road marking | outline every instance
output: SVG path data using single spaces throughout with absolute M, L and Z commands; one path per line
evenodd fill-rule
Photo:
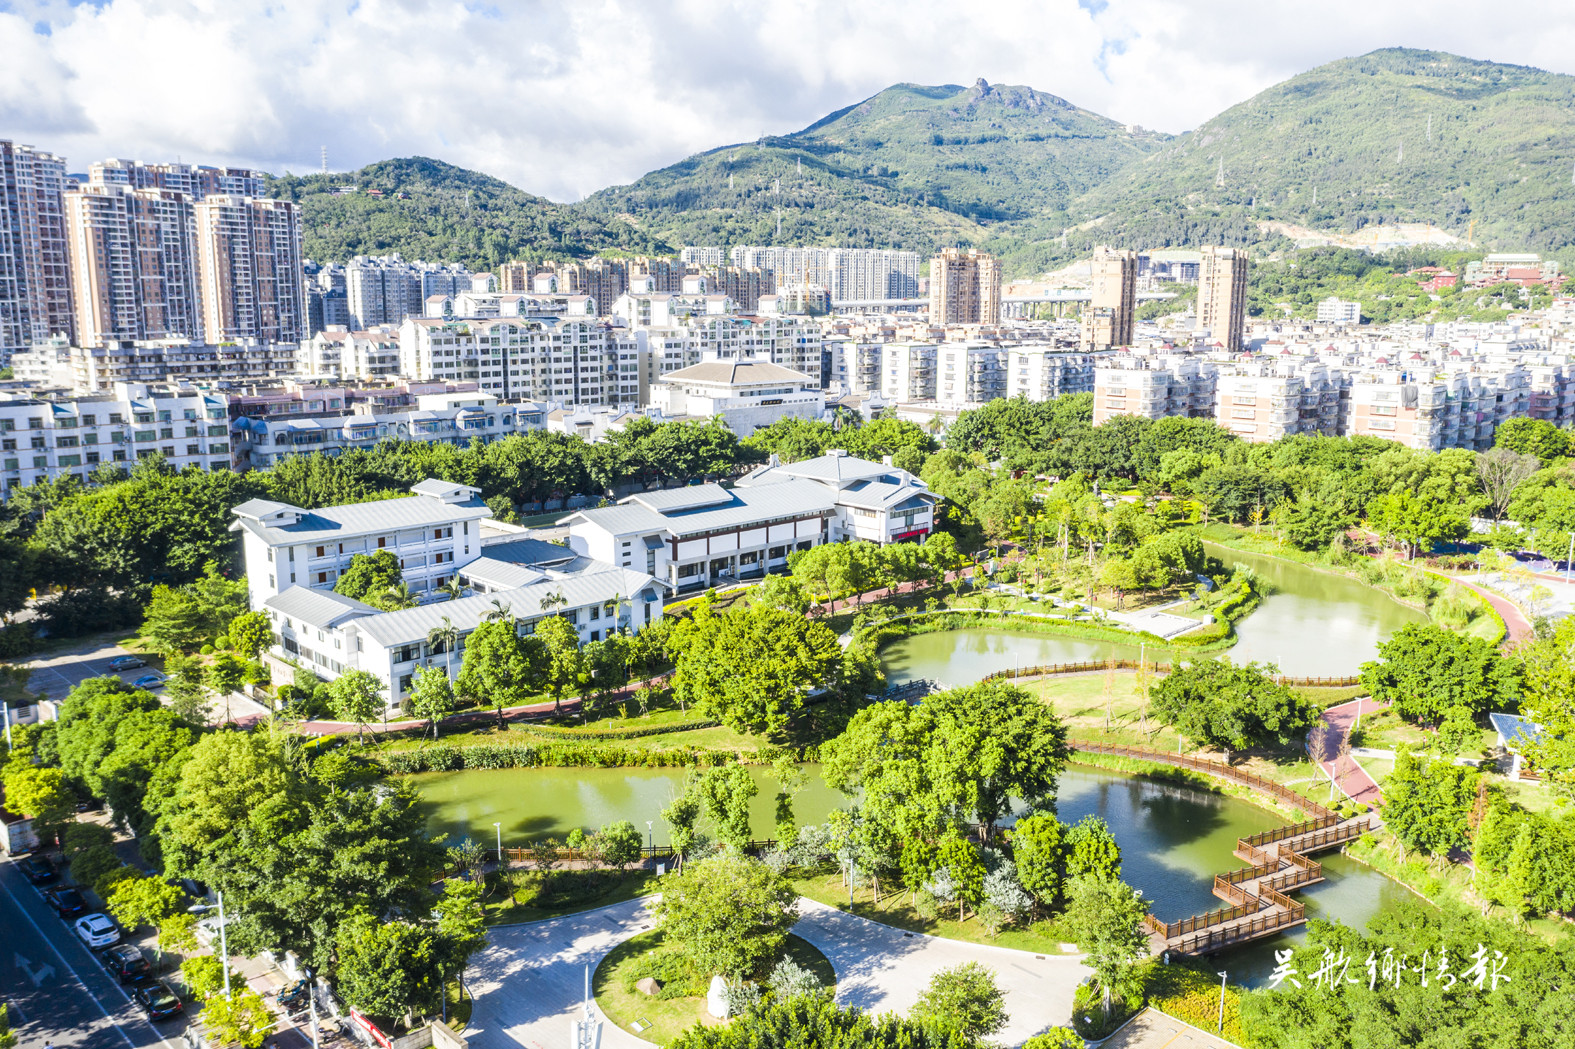
M 14 956 L 16 966 L 24 971 L 28 976 L 35 988 L 39 986 L 43 980 L 55 975 L 55 969 L 47 963 L 35 972 L 32 968 L 30 961 L 17 952 Z
M 40 938 L 63 965 L 105 1019 L 122 1038 L 131 1049 L 137 1049 L 136 1044 L 114 1020 L 102 1004 L 93 994 L 79 975 L 32 917 L 22 907 L 21 903 L 1 879 L 0 888 L 11 901 L 14 908 L 34 929 Z

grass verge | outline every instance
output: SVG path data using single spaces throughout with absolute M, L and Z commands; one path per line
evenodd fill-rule
M 522 868 L 488 873 L 482 904 L 486 925 L 511 925 L 549 919 L 619 903 L 650 895 L 658 891 L 655 871 L 642 868 L 624 872 L 605 870 L 555 870 L 546 872 Z
M 639 934 L 614 948 L 601 962 L 593 975 L 592 992 L 603 1012 L 616 1025 L 642 1039 L 660 1045 L 668 1044 L 696 1023 L 712 1025 L 722 1023 L 708 1014 L 705 993 L 710 977 L 695 973 L 662 949 L 664 934 L 660 929 Z M 824 987 L 833 988 L 836 982 L 831 964 L 819 950 L 801 938 L 791 935 L 787 938 L 786 955 L 818 977 Z M 636 983 L 648 975 L 662 983 L 662 991 L 653 997 L 636 989 Z

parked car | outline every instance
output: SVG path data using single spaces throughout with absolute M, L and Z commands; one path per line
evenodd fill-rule
M 162 981 L 146 981 L 137 985 L 132 992 L 132 997 L 152 1020 L 163 1020 L 179 1015 L 183 1012 L 183 1006 L 179 998 L 167 984 Z
M 25 877 L 34 885 L 41 885 L 57 879 L 58 872 L 53 863 L 43 856 L 34 854 L 21 861 L 19 865 Z
M 146 667 L 147 663 L 141 658 L 129 655 L 112 658 L 108 665 L 111 671 L 123 671 Z
M 131 683 L 133 688 L 151 690 L 161 687 L 165 682 L 165 676 L 155 671 L 138 677 Z
M 71 919 L 86 912 L 88 908 L 85 900 L 77 889 L 69 887 L 60 887 L 46 894 L 46 900 L 57 912 L 62 919 Z
M 103 913 L 92 913 L 78 919 L 73 924 L 73 929 L 78 937 L 89 949 L 94 950 L 116 944 L 121 940 L 121 932 L 113 920 Z
M 166 884 L 180 889 L 188 895 L 198 900 L 205 900 L 208 895 L 208 888 L 205 883 L 189 878 L 171 878 L 166 880 Z
M 150 964 L 135 944 L 120 944 L 108 948 L 99 952 L 99 957 L 104 966 L 122 984 L 134 984 L 151 975 L 152 971 Z

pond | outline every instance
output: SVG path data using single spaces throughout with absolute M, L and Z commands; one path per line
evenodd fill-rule
M 889 686 L 926 678 L 952 687 L 973 683 L 990 673 L 1019 667 L 1115 658 L 1139 659 L 1139 646 L 1105 642 L 1078 640 L 1047 633 L 1003 631 L 985 627 L 972 627 L 917 634 L 891 642 L 880 650 L 880 658 Z
M 1349 676 L 1357 674 L 1362 663 L 1376 658 L 1377 645 L 1407 624 L 1427 622 L 1427 614 L 1399 603 L 1382 592 L 1357 581 L 1286 560 L 1205 544 L 1208 552 L 1229 566 L 1239 562 L 1251 568 L 1273 590 L 1252 614 L 1235 624 L 1239 640 L 1227 653 L 1234 662 L 1276 662 L 1285 674 L 1296 676 Z
M 1157 917 L 1170 921 L 1224 905 L 1210 893 L 1214 875 L 1243 864 L 1232 854 L 1237 838 L 1280 825 L 1278 817 L 1247 802 L 1203 790 L 1075 765 L 1061 777 L 1057 814 L 1068 823 L 1091 814 L 1106 819 L 1122 849 L 1124 879 L 1145 893 Z M 421 790 L 429 827 L 452 842 L 467 836 L 491 844 L 499 821 L 505 845 L 520 845 L 549 836 L 561 838 L 576 826 L 589 830 L 626 818 L 644 833 L 647 819 L 656 844 L 666 844 L 666 830 L 659 814 L 682 785 L 682 769 L 556 769 L 471 770 L 410 777 Z M 1328 881 L 1301 892 L 1311 914 L 1361 924 L 1407 890 L 1354 861 L 1332 854 L 1323 857 Z M 1287 936 L 1222 953 L 1218 958 L 1236 982 L 1258 983 L 1272 970 L 1274 946 L 1284 947 Z M 799 822 L 819 821 L 847 800 L 824 784 L 816 766 L 809 766 L 809 784 L 795 802 Z M 760 787 L 752 811 L 754 835 L 761 838 L 772 835 L 775 780 L 768 768 L 750 768 Z

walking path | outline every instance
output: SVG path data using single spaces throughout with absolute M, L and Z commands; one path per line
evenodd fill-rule
M 869 1012 L 908 1012 L 937 970 L 971 961 L 980 962 L 995 972 L 1011 1020 L 998 1038 L 1005 1045 L 1019 1045 L 1038 1031 L 1070 1022 L 1073 992 L 1089 971 L 1075 955 L 1041 956 L 1026 952 L 908 933 L 803 898 L 799 900 L 801 917 L 793 931 L 826 954 L 838 976 L 838 1003 L 858 1006 Z M 563 1044 L 573 1019 L 580 1015 L 585 977 L 616 945 L 653 926 L 647 900 L 637 900 L 556 919 L 489 930 L 489 946 L 474 960 L 465 980 L 475 1002 L 466 1036 L 473 1049 L 550 1049 Z M 646 1049 L 650 1044 L 612 1024 L 594 1005 L 602 1024 L 600 1049 Z
M 1350 753 L 1344 753 L 1332 761 L 1319 763 L 1319 767 L 1327 774 L 1332 775 L 1340 791 L 1353 801 L 1375 807 L 1382 804 L 1380 787 Z M 1375 713 L 1386 708 L 1387 704 L 1380 703 L 1369 697 L 1360 698 L 1324 710 L 1323 720 L 1337 732 L 1341 740 L 1347 740 L 1360 713 Z
M 1506 627 L 1505 646 L 1512 646 L 1533 633 L 1532 624 L 1516 604 L 1508 598 L 1504 596 L 1462 579 L 1456 579 L 1460 584 L 1485 599 L 1503 619 Z

